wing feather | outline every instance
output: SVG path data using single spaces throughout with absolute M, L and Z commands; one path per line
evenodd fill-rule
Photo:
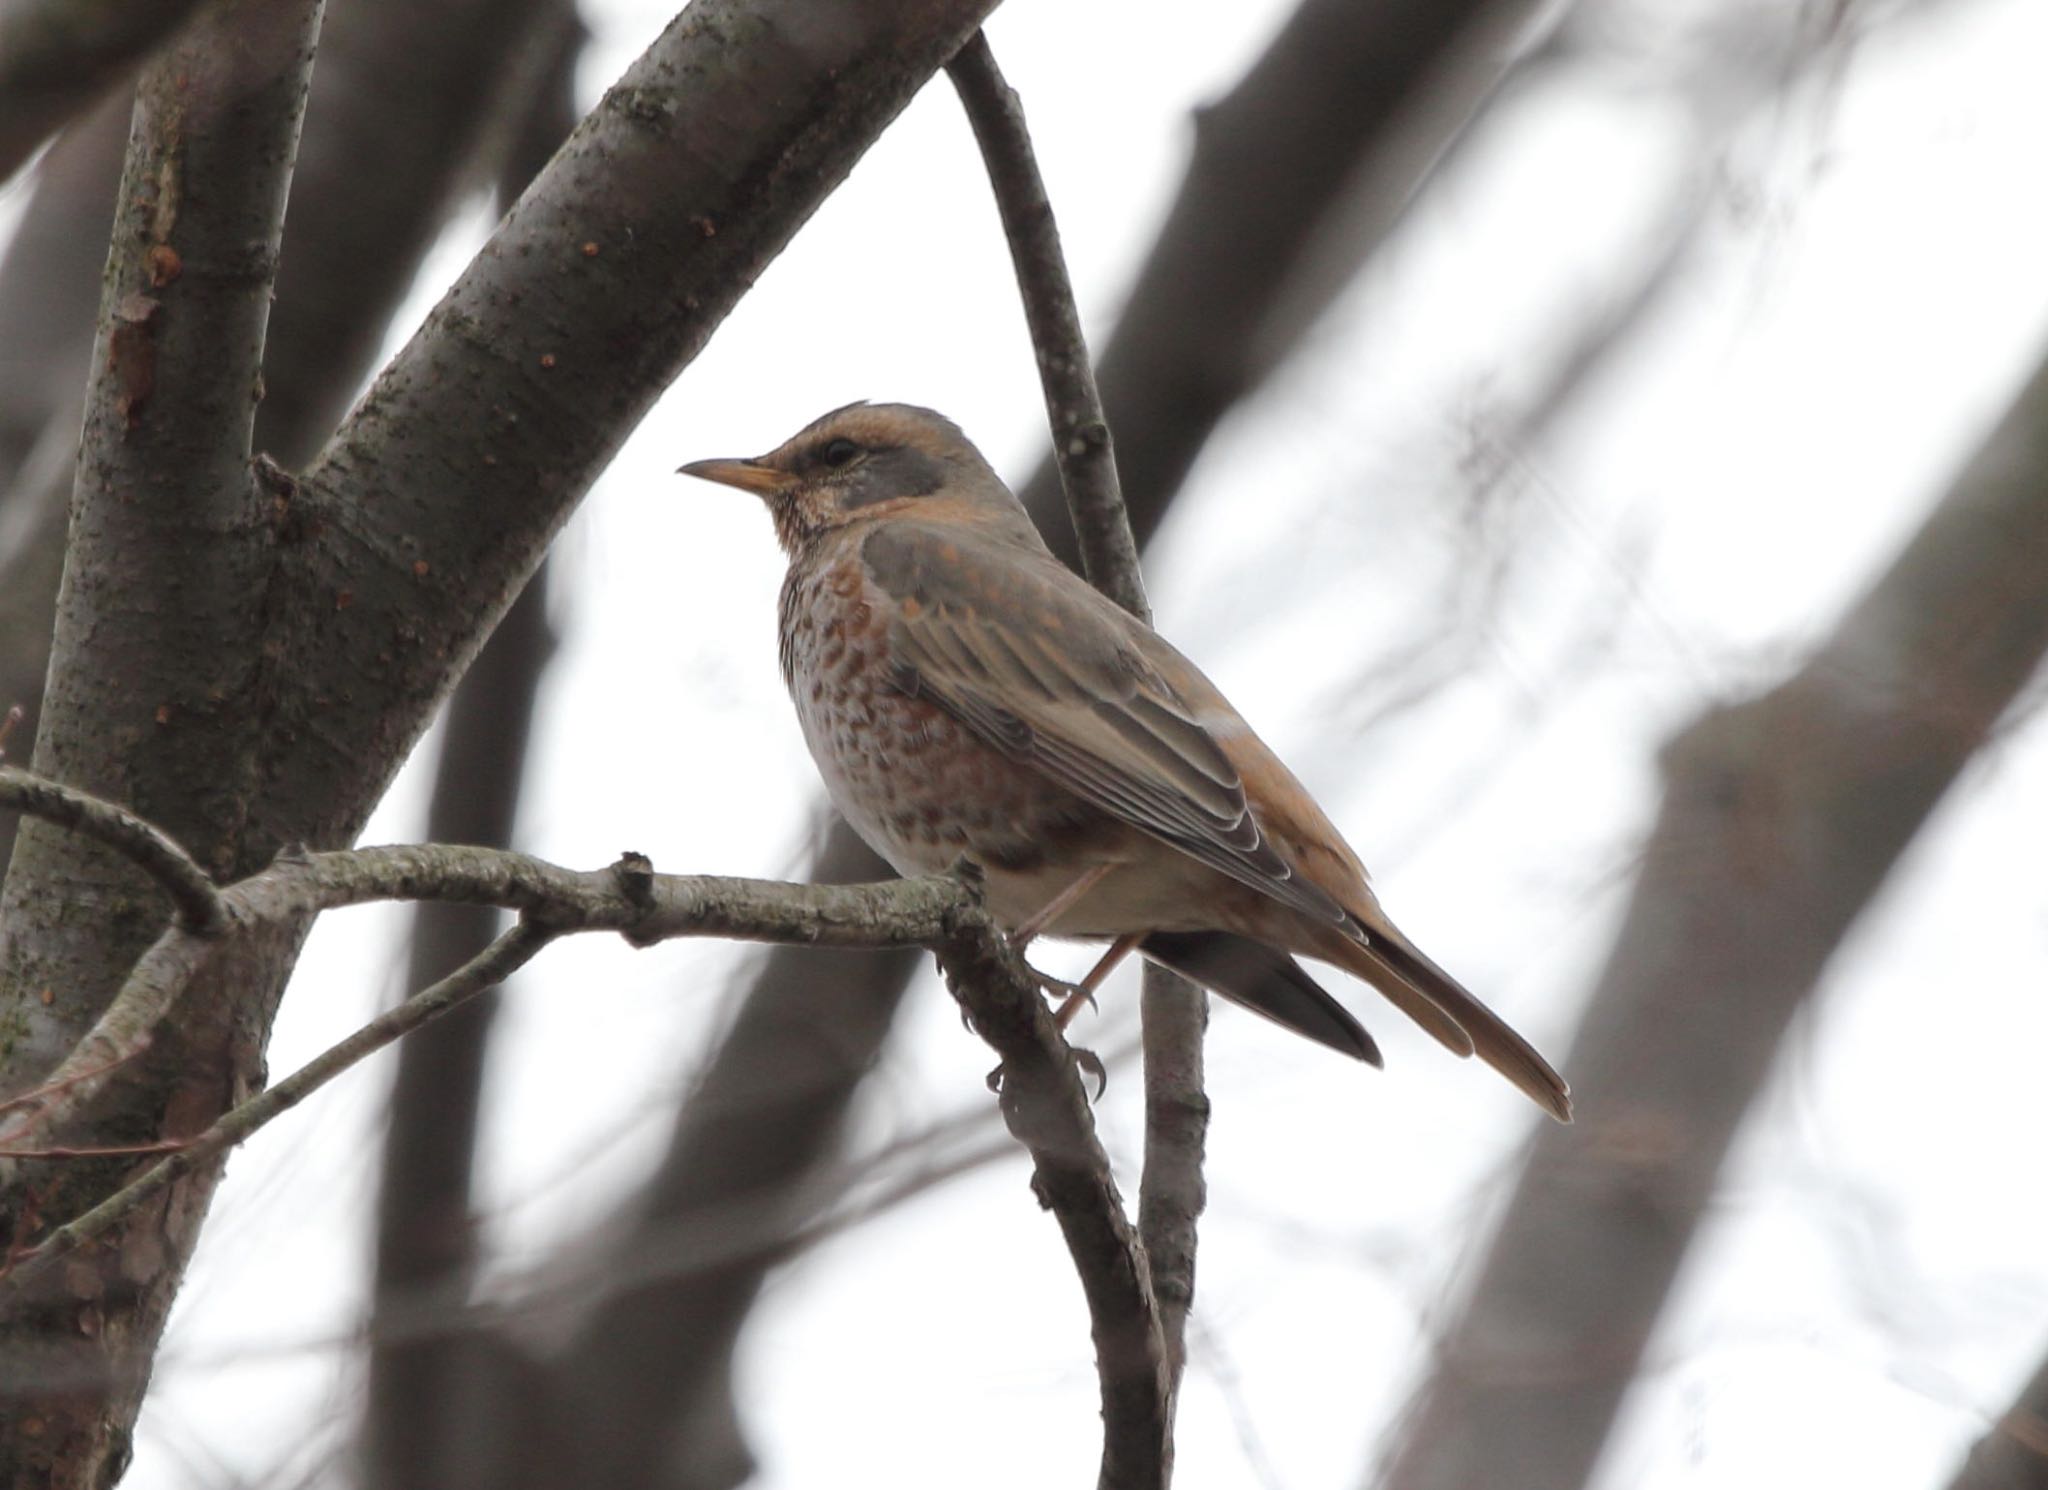
M 890 631 L 891 660 L 900 686 L 941 706 L 991 746 L 1037 769 L 1093 805 L 1217 870 L 1349 935 L 1360 935 L 1353 918 L 1326 892 L 1300 875 L 1262 831 L 1228 755 L 1150 658 L 1136 622 L 1043 557 L 1011 552 L 953 529 L 940 533 L 901 521 L 879 525 L 862 547 L 870 577 L 898 601 Z

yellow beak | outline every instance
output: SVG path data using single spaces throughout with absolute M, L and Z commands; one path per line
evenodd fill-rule
M 794 484 L 796 479 L 793 475 L 763 463 L 757 459 L 711 459 L 688 463 L 679 468 L 679 473 L 734 487 L 764 496 L 784 491 Z

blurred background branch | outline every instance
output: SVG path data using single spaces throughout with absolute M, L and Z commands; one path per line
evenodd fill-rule
M 1784 1033 L 1854 923 L 2048 650 L 2048 365 L 2044 365 L 1900 555 L 1792 677 L 1758 698 L 1715 708 L 1680 733 L 1664 755 L 1665 794 L 1621 928 L 1564 1068 L 1586 1097 L 1568 1140 L 1539 1132 L 1462 1309 L 1447 1328 L 1381 1484 L 1389 1490 L 1441 1490 L 1511 1481 L 1530 1490 L 1570 1490 L 1586 1482 L 1709 1203 L 1734 1134 L 1774 1065 Z
M 52 132 L 83 111 L 167 38 L 195 7 L 196 0 L 7 0 L 0 4 L 0 183 L 13 173 Z
M 1972 206 L 2000 140 L 2039 137 L 1976 31 L 1995 34 L 2023 10 L 2002 0 L 1281 4 L 1211 46 L 1092 15 L 1078 56 L 1070 27 L 1055 70 L 1030 49 L 1052 12 L 1006 12 L 995 34 L 1021 82 L 1062 83 L 1033 115 L 1090 314 L 1114 325 L 1099 372 L 1141 541 L 1179 509 L 1170 563 L 1155 570 L 1162 605 L 1228 666 L 1277 674 L 1278 649 L 1312 616 L 1336 645 L 1259 703 L 1317 722 L 1290 750 L 1406 905 L 1459 861 L 1439 908 L 1493 992 L 1557 1026 L 1638 869 L 1630 935 L 1650 890 L 1764 900 L 1831 863 L 1862 806 L 1796 801 L 1829 766 L 1824 747 L 1889 719 L 1900 751 L 1967 753 L 1967 728 L 1925 729 L 1908 700 L 1856 707 L 1813 649 L 1852 612 L 1837 575 L 1903 551 L 1935 487 L 1907 452 L 1988 415 L 2022 375 L 1979 319 L 2017 346 L 2036 311 L 2001 257 L 2026 251 L 2026 217 Z M 223 1328 L 204 1268 L 159 1372 L 148 1485 L 263 1480 L 464 1486 L 561 1483 L 559 1467 L 609 1455 L 618 1485 L 730 1488 L 758 1470 L 798 1482 L 812 1441 L 877 1434 L 872 1380 L 808 1381 L 861 1329 L 913 1333 L 933 1309 L 922 1247 L 992 1260 L 1029 1221 L 951 1220 L 992 1182 L 1017 1191 L 1012 1147 L 968 1071 L 917 1082 L 942 1048 L 928 1006 L 902 1018 L 914 955 L 780 950 L 741 966 L 688 966 L 689 999 L 735 976 L 729 1017 L 647 1042 L 640 1104 L 590 1091 L 568 1039 L 543 1062 L 524 1006 L 404 1048 L 382 1151 L 316 1160 L 353 1120 L 309 1121 L 274 1160 L 259 1141 L 236 1166 L 255 1199 L 210 1233 L 211 1288 L 261 1294 L 279 1193 L 309 1202 L 294 1248 L 353 1256 L 354 1164 L 383 1188 L 367 1407 L 354 1416 L 346 1284 L 320 1325 Z M 1941 835 L 1891 824 L 1973 898 L 1921 913 L 1921 939 L 1953 935 L 1947 974 L 1895 958 L 1882 977 L 1834 951 L 1783 949 L 1766 967 L 1752 945 L 1791 908 L 1764 904 L 1698 979 L 1638 967 L 1651 1013 L 1594 1013 L 1571 1073 L 1591 1106 L 1565 1167 L 1518 1196 L 1492 1262 L 1465 1279 L 1444 1322 L 1444 1402 L 1422 1393 L 1382 1466 L 1501 1481 L 1511 1435 L 1559 1483 L 1622 1474 L 1634 1483 L 1640 1443 L 1615 1448 L 1614 1411 L 1666 1412 L 1644 1435 L 1676 1460 L 1741 1442 L 1728 1402 L 1785 1378 L 1641 1339 L 1720 1214 L 1727 1230 L 1788 1222 L 1723 1154 L 1739 1118 L 1818 1172 L 1884 1166 L 1829 1248 L 1862 1247 L 1870 1359 L 1846 1361 L 1951 1425 L 1949 1467 L 1968 1436 L 2013 1407 L 1956 1472 L 1958 1486 L 2027 1485 L 2040 1382 L 2023 1386 L 2040 1291 L 1988 1262 L 1935 1267 L 1910 1187 L 1917 1142 L 1961 1175 L 2037 1124 L 2010 1064 L 2029 1042 L 2031 1000 L 1995 998 L 1981 945 L 2005 935 L 2014 984 L 2031 987 L 2024 888 Z M 1203 1310 L 1193 1319 L 1183 1482 L 1322 1483 L 1339 1437 L 1347 1477 L 1361 1440 L 1329 1424 L 1369 1422 L 1389 1397 L 1388 1341 L 1428 1314 L 1458 1240 L 1508 1191 L 1455 1074 L 1401 1091 L 1400 1143 L 1375 1142 L 1392 1097 L 1255 1065 L 1256 1036 L 1214 1042 L 1220 1092 Z M 315 72 L 258 411 L 258 446 L 299 467 L 314 457 L 364 382 L 423 263 L 515 195 L 564 130 L 567 78 L 581 56 L 586 91 L 611 80 L 623 5 L 591 5 L 587 53 L 567 0 L 334 0 Z M 631 540 L 574 532 L 554 562 L 556 653 L 531 585 L 449 706 L 434 836 L 567 836 L 564 820 L 657 826 L 717 845 L 724 789 L 673 794 L 655 812 L 587 795 L 584 777 L 771 730 L 744 712 L 744 645 L 684 606 L 729 561 L 714 519 L 665 551 L 646 617 L 594 661 L 588 622 L 623 584 L 655 516 L 633 507 Z M 70 123 L 0 200 L 0 701 L 34 705 L 47 648 L 101 264 L 130 120 L 121 68 L 71 92 Z M 695 442 L 698 424 L 754 418 L 773 428 L 835 377 L 984 425 L 1029 405 L 1022 381 L 978 409 L 980 367 L 1017 359 L 957 300 L 959 264 L 979 266 L 922 178 L 895 177 L 884 150 L 816 227 L 838 258 L 815 302 L 794 253 L 768 280 L 773 370 L 737 355 L 684 379 L 653 443 Z M 1847 999 L 1804 1051 L 1781 1038 L 1821 967 L 1871 986 L 1917 975 L 1959 1012 L 1915 1029 L 1912 1136 L 1821 1103 L 1822 1060 L 1839 1086 Z M 1003 1336 L 983 1361 L 960 1343 L 902 1464 L 930 1465 L 989 1399 L 1051 1424 L 1073 1386 L 1032 1354 L 1036 1320 L 995 1314 Z M 217 1371 L 263 1351 L 328 1384 L 302 1439 L 278 1449 L 225 1448 Z M 1124 113 L 1161 75 L 1198 67 L 1218 100 L 1200 109 L 1178 191 L 1121 174 Z M 1969 802 L 2024 819 L 2037 752 L 2023 693 L 1976 753 Z M 1320 1331 L 1357 1331 L 1361 1368 L 1271 1375 L 1303 1297 Z M 2027 1247 L 2020 1194 L 1988 1175 L 1973 1204 L 1942 1206 L 1950 1226 Z M 596 716 L 568 682 L 603 672 L 620 702 L 686 695 L 684 724 Z M 1669 748 L 1659 833 L 1645 854 L 1628 799 L 1648 735 Z M 1626 1070 L 1650 1019 L 1683 1076 L 1646 1106 Z M 822 879 L 885 873 L 841 826 L 810 834 Z M 1530 1325 L 1535 1346 L 1585 1354 L 1503 1384 L 1500 1330 Z M 1598 1258 L 1614 1316 L 1590 1328 L 1563 1249 Z M 635 974 L 591 977 L 593 1030 L 636 996 Z M 1070 554 L 1048 464 L 1029 483 L 1035 514 Z M 886 196 L 893 216 L 860 219 L 878 266 L 830 219 Z M 431 978 L 464 955 L 422 928 L 413 977 Z M 1104 1139 L 1120 1167 L 1137 1162 L 1113 1080 Z M 1822 904 L 1808 932 L 1900 920 Z M 1954 1364 L 1979 1335 L 2019 1350 L 1972 1373 Z M 1040 1313 L 1023 1267 L 990 1308 Z M 552 1177 L 528 1174 L 555 1129 L 573 1133 Z M 1690 899 L 1675 902 L 1673 938 L 1714 928 Z M 1304 1177 L 1303 1153 L 1340 1136 L 1343 1159 Z M 1853 426 L 1825 422 L 1853 387 L 1870 403 Z M 1845 1368 L 1840 1331 L 1800 1350 Z M 788 826 L 755 827 L 778 872 Z M 1828 1401 L 1800 1398 L 1801 1425 L 1827 1423 Z M 534 719 L 530 696 L 551 655 L 550 698 Z

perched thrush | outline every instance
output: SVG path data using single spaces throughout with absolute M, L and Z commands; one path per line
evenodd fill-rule
M 1304 788 L 1192 662 L 1061 564 L 1047 549 L 1021 505 L 956 425 L 932 411 L 903 405 L 853 405 L 824 416 L 771 453 L 752 459 L 696 461 L 682 472 L 756 493 L 766 502 L 790 564 L 779 601 L 780 663 L 810 749 L 839 810 L 881 856 L 905 874 L 943 870 L 965 855 L 982 866 L 991 913 L 1021 940 L 1036 933 L 1113 942 L 1086 988 L 1131 948 L 1294 1031 L 1378 1066 L 1373 1039 L 1289 954 L 1319 958 L 1364 979 L 1455 1054 L 1478 1055 L 1559 1120 L 1570 1120 L 1568 1086 L 1527 1042 L 1415 947 L 1383 912 L 1358 859 Z

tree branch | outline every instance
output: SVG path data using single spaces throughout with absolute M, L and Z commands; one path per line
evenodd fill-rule
M 421 1298 L 468 1297 L 483 1237 L 473 1212 L 474 1173 L 489 1050 L 503 991 L 492 990 L 400 1045 L 382 1144 L 362 1442 L 363 1478 L 388 1490 L 478 1490 L 504 1483 L 512 1457 L 492 1464 L 480 1443 L 508 1456 L 520 1452 L 510 1422 L 521 1415 L 522 1399 L 479 1387 L 478 1339 L 471 1332 L 409 1332 L 388 1328 L 394 1314 Z M 449 27 L 446 4 L 426 11 L 408 2 L 368 8 L 401 19 L 439 41 L 453 30 L 466 58 L 495 59 L 502 79 L 486 109 L 448 79 L 470 80 L 477 66 L 436 55 L 420 70 L 419 112 L 470 142 L 479 134 L 500 142 L 495 195 L 501 205 L 517 199 L 576 125 L 575 70 L 586 37 L 571 0 L 542 0 L 524 29 L 542 33 L 524 47 L 504 36 L 501 4 L 471 6 L 490 26 Z M 522 792 L 536 694 L 554 647 L 545 563 L 514 602 L 449 700 L 426 834 L 432 840 L 510 847 Z M 419 987 L 489 944 L 501 915 L 492 907 L 438 905 L 417 907 L 411 926 L 408 987 Z M 423 171 L 393 205 L 402 225 L 440 217 L 419 208 L 450 190 L 453 178 L 438 152 L 410 152 Z M 385 91 L 356 88 L 336 99 L 343 117 L 367 123 L 385 114 Z M 389 230 L 373 203 L 362 227 L 345 238 L 383 240 Z M 310 395 L 298 404 L 301 427 L 320 423 L 327 401 Z M 359 338 L 384 318 L 358 316 L 345 323 Z M 323 46 L 322 73 L 335 62 L 333 28 Z M 309 142 L 322 117 L 317 87 L 309 118 Z
M 203 771 L 167 772 L 163 798 L 111 793 L 175 833 L 222 878 L 249 874 L 288 842 L 333 846 L 352 838 L 431 714 L 605 458 L 773 256 L 923 81 L 977 24 L 993 0 L 881 0 L 859 7 L 816 7 L 797 0 L 699 0 L 633 67 L 510 214 L 485 252 L 367 398 L 302 486 L 276 483 L 254 507 L 271 565 L 259 577 L 261 634 L 245 638 L 233 614 L 157 686 L 190 690 L 191 718 L 232 736 Z M 0 1070 L 13 1085 L 34 1084 L 74 1046 L 162 923 L 146 895 L 92 894 L 93 846 L 64 842 L 32 822 L 14 857 L 1 909 L 0 994 L 13 1039 L 0 1050 Z M 186 1136 L 246 1096 L 302 926 L 234 939 L 186 997 L 178 1019 L 96 1108 L 77 1145 Z M 160 1324 L 204 1215 L 216 1165 L 187 1176 L 173 1205 L 138 1217 L 151 1266 L 106 1290 L 108 1325 L 86 1344 L 96 1386 L 29 1426 L 0 1402 L 0 1464 L 64 1465 L 67 1485 L 99 1475 L 132 1416 Z M 102 674 L 63 657 L 53 666 L 44 737 L 114 773 L 129 759 L 211 739 L 210 729 L 185 733 L 132 706 L 132 663 Z M 116 1167 L 81 1163 L 51 1176 L 47 1188 L 10 1194 L 2 1222 L 74 1214 L 108 1193 Z M 0 1343 L 34 1349 L 64 1336 L 86 1278 L 75 1265 L 47 1285 L 51 1295 L 0 1320 Z M 214 701 L 203 668 L 238 670 L 258 658 L 249 690 Z M 114 607 L 125 597 L 117 573 L 78 598 Z M 99 771 L 65 771 L 62 778 L 102 791 Z
M 221 892 L 232 933 L 293 925 L 329 909 L 392 900 L 487 904 L 518 911 L 533 924 L 554 932 L 612 930 L 641 946 L 682 935 L 712 935 L 767 942 L 849 947 L 934 946 L 944 940 L 962 907 L 957 885 L 944 876 L 876 886 L 787 886 L 778 882 L 715 877 L 655 875 L 642 861 L 632 877 L 618 871 L 575 871 L 511 851 L 456 845 L 414 845 L 282 856 L 269 868 Z M 97 1095 L 104 1083 L 83 1073 L 116 1067 L 133 1056 L 217 949 L 219 938 L 173 926 L 137 961 L 114 1000 L 48 1080 L 60 1093 L 26 1106 L 29 1114 L 6 1138 L 56 1127 Z
M 1180 189 L 1099 360 L 1097 372 L 1112 425 L 1133 529 L 1146 542 L 1216 426 L 1292 348 L 1318 311 L 1378 245 L 1417 183 L 1503 71 L 1506 40 L 1537 6 L 1530 0 L 1303 0 L 1272 43 L 1225 97 L 1197 112 L 1193 153 Z M 1060 500 L 1053 469 L 1042 465 L 1020 492 L 1057 553 L 1073 562 L 1073 538 L 1045 518 Z M 1341 216 L 1348 231 L 1331 234 Z
M 1194 1300 L 1199 1220 L 1207 1201 L 1204 1161 L 1210 1104 L 1205 1088 L 1203 1043 L 1208 1021 L 1208 1000 L 1202 988 L 1161 967 L 1146 965 L 1141 986 L 1141 1028 L 1145 1089 L 1145 1146 L 1137 1219 L 1148 1257 L 1165 1350 L 1168 1388 L 1176 1397 L 1186 1361 L 1186 1323 Z
M 1665 751 L 1666 798 L 1644 849 L 1642 872 L 1568 1061 L 1587 1097 L 1578 1127 L 1540 1132 L 1460 1317 L 1452 1322 L 1384 1480 L 1394 1490 L 1511 1482 L 1528 1490 L 1578 1490 L 1592 1468 L 1704 1211 L 1737 1128 L 1769 1072 L 1784 1032 L 1864 907 L 2048 651 L 2048 363 L 2044 364 L 1918 532 L 1798 672 L 1761 697 L 1708 712 Z
M 101 1237 L 169 1185 L 237 1145 L 363 1059 L 487 989 L 495 987 L 559 935 L 522 921 L 453 973 L 370 1022 L 284 1080 L 227 1113 L 206 1130 L 84 1214 L 58 1228 L 0 1272 L 0 1292 L 27 1289 L 64 1258 Z
M 1006 234 L 1043 384 L 1055 455 L 1086 577 L 1101 591 L 1143 621 L 1151 619 L 1135 543 L 1120 488 L 1113 442 L 1096 384 L 1057 228 L 1019 98 L 1004 80 L 984 34 L 978 32 L 947 65 L 982 152 Z M 1201 1170 L 1209 1108 L 1201 1083 L 1207 996 L 1199 988 L 1165 969 L 1147 966 L 1142 984 L 1147 1124 L 1139 1226 L 1149 1309 L 1160 1331 L 1156 1381 L 1164 1402 L 1148 1402 L 1111 1378 L 1120 1365 L 1100 1355 L 1105 1415 L 1104 1484 L 1171 1479 L 1173 1406 L 1185 1353 L 1185 1318 L 1193 1293 L 1198 1218 L 1206 1195 Z M 1157 1462 L 1141 1460 L 1155 1418 L 1161 1429 Z M 1174 1305 L 1163 1309 L 1155 1287 L 1165 1277 Z
M 272 550 L 269 500 L 250 477 L 250 440 L 278 245 L 321 0 L 231 0 L 208 10 L 140 80 L 93 360 L 44 712 L 33 758 L 38 775 L 126 806 L 183 846 L 211 877 L 225 876 L 253 759 L 244 715 L 261 653 L 262 609 Z M 58 971 L 18 961 L 7 970 L 14 981 L 58 990 L 50 1006 L 25 1010 L 26 1038 L 6 1054 L 11 1067 L 46 1045 L 60 1051 L 85 1026 L 160 918 L 160 903 L 125 858 L 93 853 L 31 821 L 21 831 L 5 910 L 17 958 L 47 936 L 53 946 L 74 936 L 90 960 Z M 55 908 L 73 902 L 109 907 L 109 924 L 87 929 Z M 40 879 L 40 896 L 20 891 Z
M 490 903 L 521 912 L 521 926 L 456 974 L 380 1017 L 273 1090 L 246 1102 L 140 1179 L 23 1252 L 1 1298 L 48 1276 L 48 1266 L 119 1223 L 163 1187 L 207 1164 L 359 1060 L 500 980 L 557 935 L 613 929 L 642 947 L 670 937 L 708 935 L 825 946 L 931 947 L 973 1026 L 1002 1057 L 1004 1119 L 1037 1162 L 1035 1188 L 1066 1234 L 1094 1314 L 1097 1349 L 1116 1387 L 1120 1431 L 1105 1453 L 1104 1484 L 1164 1483 L 1153 1475 L 1132 1479 L 1125 1462 L 1156 1463 L 1163 1432 L 1159 1339 L 1142 1252 L 1131 1235 L 1092 1122 L 1072 1053 L 1052 1023 L 1035 979 L 980 905 L 978 884 L 948 875 L 852 886 L 803 886 L 731 878 L 659 875 L 633 854 L 604 871 L 578 872 L 509 851 L 426 844 L 291 856 L 223 892 L 232 936 L 297 924 L 322 910 L 389 899 Z M 4 1139 L 15 1144 L 57 1123 L 98 1090 L 90 1069 L 121 1059 L 174 1002 L 218 941 L 173 926 L 138 964 L 112 1010 Z
M 645 1285 L 611 1288 L 579 1325 L 574 1343 L 551 1363 L 551 1398 L 607 1402 L 611 1430 L 599 1440 L 550 1432 L 551 1425 L 489 1412 L 481 1426 L 497 1428 L 527 1462 L 547 1462 L 571 1449 L 574 1461 L 550 1466 L 555 1482 L 578 1480 L 620 1489 L 721 1490 L 745 1482 L 752 1469 L 730 1381 L 736 1342 L 785 1241 L 813 1224 L 831 1189 L 821 1185 L 822 1158 L 840 1136 L 856 1095 L 871 1072 L 918 960 L 911 950 L 852 957 L 810 947 L 783 945 L 762 960 L 731 1027 L 708 1061 L 694 1073 L 663 1162 L 617 1224 L 603 1227 L 594 1258 L 572 1264 L 599 1279 L 647 1277 L 650 1255 L 671 1261 Z M 892 871 L 836 818 L 809 872 L 813 882 L 842 883 L 886 876 Z M 486 1464 L 474 1484 L 495 1485 Z M 821 1007 L 819 989 L 834 990 Z
M 1056 462 L 1079 546 L 1083 572 L 1093 585 L 1130 612 L 1149 621 L 1137 551 L 1123 503 L 1110 428 L 1104 416 L 1057 229 L 1018 96 L 1005 82 L 983 32 L 977 32 L 946 65 L 983 156 L 1010 249 L 1041 376 Z
M 1098 1483 L 1100 1490 L 1140 1490 L 1167 1485 L 1172 1461 L 1171 1399 L 1164 1348 L 1145 1250 L 1127 1218 L 1107 1157 L 1099 1145 L 1074 1054 L 1055 1026 L 1037 987 L 1004 976 L 1002 964 L 1011 953 L 1006 941 L 959 947 L 940 959 L 949 985 L 967 1007 L 974 1028 L 1002 1057 L 1001 1107 L 1009 1129 L 1034 1155 L 1034 1193 L 1055 1215 L 1076 1266 L 1088 1305 L 1102 1395 L 1104 1440 Z
M 216 885 L 175 840 L 122 807 L 14 767 L 0 766 L 0 807 L 56 823 L 113 848 L 157 882 L 177 907 L 180 923 L 201 937 L 216 937 L 226 929 L 224 902 Z

